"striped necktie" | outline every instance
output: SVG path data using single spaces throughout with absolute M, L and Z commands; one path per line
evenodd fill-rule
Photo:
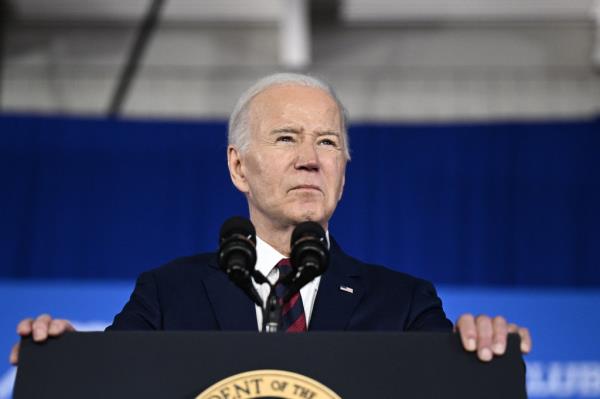
M 281 325 L 280 331 L 287 332 L 303 332 L 307 331 L 306 319 L 305 316 L 303 303 L 300 292 L 296 292 L 287 303 L 283 304 L 282 308 Z M 292 268 L 289 259 L 283 259 L 274 267 L 277 267 L 279 271 L 279 277 L 278 282 L 275 287 L 277 297 L 281 302 L 286 291 L 286 286 L 280 282 L 292 271 Z

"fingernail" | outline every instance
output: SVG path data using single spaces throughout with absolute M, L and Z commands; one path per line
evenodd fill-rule
M 476 348 L 476 343 L 475 339 L 471 338 L 468 338 L 466 344 L 466 349 L 469 351 L 474 351 Z
M 505 346 L 501 343 L 497 343 L 493 345 L 493 350 L 495 354 L 500 355 L 504 353 L 505 351 Z
M 38 330 L 40 329 L 35 329 L 33 332 L 33 337 L 34 341 L 37 341 L 42 339 L 42 331 Z
M 480 350 L 480 359 L 483 361 L 489 361 L 492 359 L 493 355 L 490 349 L 488 348 L 484 348 Z

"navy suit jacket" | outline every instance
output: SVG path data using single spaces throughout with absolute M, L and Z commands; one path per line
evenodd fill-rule
M 328 269 L 321 279 L 309 325 L 309 331 L 324 330 L 387 331 L 451 331 L 452 324 L 446 317 L 434 288 L 429 282 L 379 266 L 366 264 L 346 255 L 332 239 Z M 226 274 L 218 268 L 216 253 L 210 253 L 176 259 L 168 264 L 140 275 L 130 299 L 107 330 L 209 330 L 258 331 L 255 306 L 245 293 L 231 282 Z M 341 290 L 341 286 L 353 288 L 352 293 Z

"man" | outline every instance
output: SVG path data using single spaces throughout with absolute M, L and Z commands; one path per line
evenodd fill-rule
M 257 231 L 257 268 L 275 284 L 290 253 L 290 237 L 295 226 L 304 221 L 317 221 L 328 233 L 329 221 L 343 193 L 346 163 L 350 160 L 344 108 L 328 85 L 311 77 L 294 74 L 276 74 L 260 80 L 241 96 L 230 118 L 227 157 L 232 182 L 247 198 L 250 218 Z M 452 331 L 452 324 L 447 320 L 432 284 L 379 266 L 365 264 L 345 254 L 332 237 L 328 235 L 331 255 L 330 267 L 327 272 L 304 287 L 294 300 L 295 317 L 288 326 L 292 331 L 327 330 Z M 176 260 L 160 268 L 142 274 L 129 301 L 108 329 L 255 330 L 260 328 L 262 315 L 245 295 L 218 269 L 215 254 L 202 254 Z M 474 316 L 468 314 L 460 317 L 456 325 L 466 350 L 475 351 L 483 362 L 505 352 L 507 332 L 518 332 L 522 338 L 521 350 L 526 353 L 532 348 L 528 330 L 506 322 L 502 317 Z M 37 342 L 74 329 L 69 322 L 42 315 L 35 320 L 27 319 L 20 322 L 16 330 L 20 336 L 32 335 Z M 11 354 L 11 362 L 17 364 L 18 344 Z M 263 299 L 267 293 L 257 285 Z

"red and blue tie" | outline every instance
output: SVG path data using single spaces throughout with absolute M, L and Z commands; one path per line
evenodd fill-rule
M 303 303 L 300 292 L 296 292 L 287 303 L 282 305 L 281 330 L 279 331 L 288 332 L 303 332 L 307 331 L 306 318 L 305 316 Z M 286 291 L 286 286 L 280 282 L 292 271 L 292 268 L 289 259 L 282 259 L 276 266 L 279 271 L 279 277 L 278 282 L 275 287 L 277 297 L 281 302 Z

